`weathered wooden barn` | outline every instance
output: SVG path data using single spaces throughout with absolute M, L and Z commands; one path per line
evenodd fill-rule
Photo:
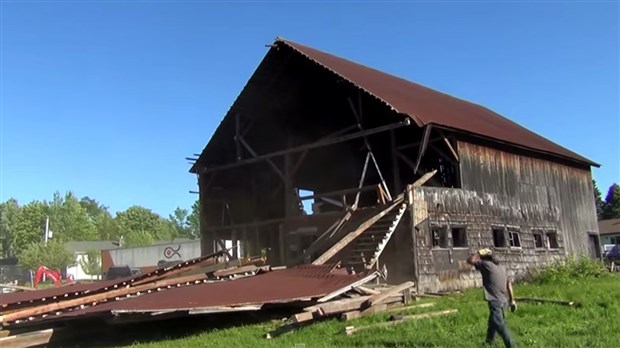
M 530 267 L 572 254 L 599 255 L 599 243 L 591 171 L 597 164 L 540 136 L 486 108 L 288 40 L 277 38 L 190 170 L 198 176 L 201 217 L 202 254 L 211 253 L 229 240 L 241 245 L 230 254 L 266 255 L 271 265 L 292 265 L 304 262 L 334 263 L 356 272 L 377 268 L 392 282 L 414 279 L 421 289 L 440 291 L 478 285 L 479 279 L 465 262 L 467 255 L 481 247 L 492 247 L 513 273 L 520 275 Z

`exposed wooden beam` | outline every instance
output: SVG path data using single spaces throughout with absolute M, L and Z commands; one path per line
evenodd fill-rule
M 431 125 L 430 125 L 425 126 L 422 142 L 420 148 L 418 149 L 418 153 L 416 161 L 414 167 L 414 172 L 417 172 L 423 156 L 425 152 L 428 145 L 429 140 L 432 127 Z
M 273 161 L 269 158 L 265 159 L 268 163 L 273 169 L 280 177 L 283 180 L 285 180 L 285 176 L 282 172 Z M 254 158 L 258 158 L 258 155 L 242 137 L 239 137 L 239 140 L 243 146 L 247 149 Z
M 212 168 L 204 167 L 201 169 L 201 173 L 210 173 L 238 167 L 266 160 L 275 157 L 283 156 L 288 153 L 303 152 L 301 151 L 322 147 L 324 147 L 340 143 L 383 132 L 398 128 L 405 127 L 411 124 L 410 119 L 404 119 L 403 121 L 350 134 L 335 138 L 298 146 L 291 148 L 278 151 L 263 155 L 259 155 L 256 157 L 235 162 L 211 167 Z
M 419 147 L 422 142 L 424 141 L 421 141 L 423 140 L 419 141 L 408 144 L 397 146 L 397 149 L 400 150 L 404 150 L 406 149 Z M 435 138 L 431 138 L 428 142 L 429 144 L 444 139 L 441 137 L 433 137 Z
M 446 154 L 440 149 L 436 146 L 431 144 L 429 147 L 434 150 L 438 154 L 449 162 L 451 163 L 455 163 L 456 162 L 454 158 L 451 157 Z

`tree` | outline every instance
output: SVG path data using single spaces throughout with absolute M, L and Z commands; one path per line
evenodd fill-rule
M 37 201 L 33 201 L 21 207 L 21 208 L 15 222 L 13 234 L 14 239 L 13 244 L 13 251 L 15 255 L 19 256 L 30 244 L 42 242 L 44 238 L 44 231 L 45 221 L 47 214 L 47 205 L 43 202 Z
M 85 255 L 83 255 L 79 262 L 82 269 L 87 275 L 91 276 L 91 281 L 94 276 L 99 276 L 101 273 L 101 252 L 95 249 L 91 249 L 86 251 Z
M 191 211 L 187 218 L 187 222 L 189 233 L 190 238 L 194 239 L 200 237 L 200 207 L 199 200 L 196 200 L 192 206 Z
M 603 210 L 605 203 L 602 199 L 601 193 L 599 189 L 595 180 L 593 180 L 594 197 L 597 215 L 597 219 L 600 220 L 602 219 L 603 211 Z
M 101 204 L 97 201 L 87 196 L 80 198 L 79 203 L 85 211 L 87 215 L 92 222 L 96 221 L 99 216 L 105 214 L 109 214 L 108 207 Z
M 90 218 L 87 212 L 75 195 L 71 192 L 67 192 L 64 196 L 56 192 L 53 199 L 49 204 L 49 218 L 50 228 L 54 233 L 54 237 L 58 240 L 65 241 L 74 240 L 78 241 L 82 240 L 97 240 L 98 238 L 94 222 Z
M 620 185 L 615 183 L 610 186 L 608 191 L 603 209 L 603 213 L 602 215 L 603 219 L 607 219 L 620 218 Z
M 39 266 L 44 266 L 56 270 L 61 270 L 75 264 L 75 258 L 72 252 L 71 252 L 65 248 L 63 243 L 56 241 L 50 241 L 46 244 L 42 242 L 29 244 L 20 254 L 19 259 L 19 265 L 24 269 L 35 271 Z
M 15 228 L 20 211 L 19 203 L 14 199 L 10 199 L 5 202 L 0 204 L 0 239 L 1 257 L 8 258 L 14 255 L 14 248 Z
M 190 233 L 189 229 L 188 220 L 189 213 L 187 209 L 182 209 L 178 206 L 174 211 L 172 215 L 169 216 L 169 220 L 173 226 L 175 230 L 175 236 L 180 237 L 189 237 Z
M 173 239 L 175 234 L 174 227 L 169 221 L 162 219 L 159 215 L 154 213 L 150 210 L 139 206 L 132 206 L 126 210 L 117 214 L 115 218 L 117 224 L 124 241 L 124 246 L 142 246 L 151 244 L 156 240 L 169 240 Z

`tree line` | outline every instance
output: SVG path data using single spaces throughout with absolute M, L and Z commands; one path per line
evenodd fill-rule
M 620 218 L 620 185 L 614 183 L 610 186 L 606 195 L 605 200 L 602 199 L 601 191 L 599 189 L 595 181 L 593 181 L 594 186 L 594 190 L 595 202 L 598 220 L 603 220 L 607 219 Z
M 163 217 L 144 207 L 135 205 L 115 214 L 111 214 L 108 207 L 89 197 L 78 198 L 72 191 L 62 194 L 56 192 L 51 200 L 33 201 L 21 206 L 17 200 L 11 198 L 0 204 L 0 257 L 7 258 L 33 259 L 34 264 L 44 262 L 51 268 L 59 268 L 55 264 L 64 264 L 68 255 L 62 252 L 67 241 L 89 241 L 108 240 L 119 241 L 121 247 L 134 247 L 151 245 L 154 241 L 170 240 L 177 238 L 199 238 L 199 224 L 198 201 L 189 209 L 176 208 L 168 217 Z M 47 243 L 45 236 L 46 229 L 50 231 Z M 43 254 L 48 258 L 42 261 Z M 31 265 L 24 265 L 32 270 Z

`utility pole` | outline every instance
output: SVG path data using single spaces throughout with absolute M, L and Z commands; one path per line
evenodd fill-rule
M 44 239 L 45 245 L 47 245 L 49 234 L 49 218 L 50 217 L 46 216 L 45 232 Z

